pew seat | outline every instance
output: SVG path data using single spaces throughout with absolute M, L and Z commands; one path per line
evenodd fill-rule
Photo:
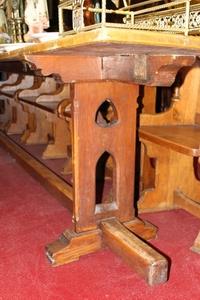
M 154 180 L 151 180 L 151 186 L 142 190 L 138 204 L 140 212 L 169 210 L 172 209 L 181 208 L 200 218 L 200 123 L 200 99 L 199 95 L 200 85 L 200 62 L 198 61 L 190 68 L 183 69 L 178 75 L 177 82 L 178 97 L 174 98 L 172 96 L 171 106 L 164 112 L 152 114 L 142 114 L 140 120 L 139 136 L 143 152 L 149 158 L 154 174 Z M 144 166 L 144 158 L 141 164 L 143 170 Z
M 171 149 L 180 153 L 194 157 L 200 157 L 200 125 L 178 125 L 156 126 L 141 126 L 139 131 L 141 139 L 144 139 L 157 144 Z

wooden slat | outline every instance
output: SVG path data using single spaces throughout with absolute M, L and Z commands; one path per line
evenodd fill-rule
M 47 102 L 48 101 L 44 102 L 36 102 L 36 97 L 28 97 L 30 98 L 26 97 L 28 98 L 26 99 L 19 98 L 20 102 L 23 102 L 36 107 L 40 108 L 45 111 L 52 113 L 54 113 L 55 112 L 57 107 L 59 103 L 60 102 L 55 102 L 51 101 Z

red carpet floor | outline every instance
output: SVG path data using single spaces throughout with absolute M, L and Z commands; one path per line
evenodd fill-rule
M 190 248 L 200 228 L 200 220 L 181 210 L 170 212 L 148 214 L 142 215 L 160 228 L 158 238 L 152 243 L 171 259 L 170 277 L 168 282 L 162 285 L 154 287 L 147 286 L 145 282 L 108 249 L 83 257 L 77 262 L 55 268 L 51 267 L 44 253 L 44 246 L 49 242 L 55 240 L 62 231 L 71 225 L 71 216 L 42 186 L 20 167 L 12 157 L 0 148 L 0 255 L 0 300 L 105 300 L 133 300 L 150 300 L 154 299 L 163 300 L 167 299 L 196 300 L 200 299 L 200 255 L 193 253 Z

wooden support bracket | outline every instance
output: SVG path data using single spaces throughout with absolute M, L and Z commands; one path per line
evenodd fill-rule
M 57 266 L 69 263 L 78 260 L 80 256 L 82 256 L 96 251 L 101 249 L 102 245 L 101 230 L 95 230 L 77 234 L 75 231 L 70 230 L 66 230 L 60 237 L 59 239 L 50 244 L 46 246 L 46 254 L 53 266 Z
M 59 74 L 64 82 L 74 81 L 74 74 L 76 74 L 76 81 L 85 80 L 83 81 L 92 80 L 108 80 L 129 81 L 141 84 L 163 86 L 169 86 L 173 83 L 178 70 L 185 66 L 191 66 L 195 61 L 197 55 L 186 55 L 182 54 L 178 55 L 171 54 L 167 55 L 160 55 L 156 54 L 152 55 L 148 54 L 134 54 L 132 53 L 128 55 L 109 55 L 104 57 L 98 56 L 69 56 L 60 56 L 54 54 L 52 60 L 46 54 L 34 55 L 26 55 L 26 60 L 36 69 L 40 70 L 44 76 L 51 74 L 53 69 L 55 74 Z M 88 70 L 88 65 L 91 65 L 90 72 L 82 72 L 82 70 Z M 66 73 L 66 68 L 71 71 Z
M 167 281 L 168 273 L 168 263 L 165 257 L 163 256 L 131 232 L 116 219 L 112 218 L 101 222 L 101 227 L 103 234 L 103 238 L 108 246 L 128 263 L 138 273 L 145 279 L 150 286 L 152 286 L 163 283 Z
M 158 228 L 154 225 L 146 221 L 144 221 L 138 218 L 134 218 L 133 220 L 126 222 L 122 223 L 125 227 L 136 235 L 145 240 L 155 239 L 157 235 Z

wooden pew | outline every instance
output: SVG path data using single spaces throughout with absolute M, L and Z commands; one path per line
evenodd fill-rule
M 136 159 L 137 161 L 136 168 L 138 191 L 136 196 L 138 199 L 138 197 L 143 190 L 152 186 L 153 186 L 154 180 L 154 170 L 152 167 L 152 163 L 146 153 L 144 145 L 139 143 L 139 139 L 137 135 L 137 142 L 136 140 L 137 145 L 136 150 L 137 148 Z M 139 121 L 141 118 L 141 114 L 155 114 L 156 112 L 156 103 L 157 89 L 156 87 L 146 86 L 140 86 L 138 104 L 138 122 L 137 126 L 139 127 Z
M 199 148 L 200 134 L 200 98 L 199 94 L 200 88 L 200 65 L 198 61 L 192 68 L 183 70 L 180 74 L 182 83 L 179 89 L 179 100 L 175 99 L 172 102 L 171 107 L 165 112 L 157 114 L 141 114 L 141 118 L 140 122 L 141 126 L 139 132 L 141 142 L 144 144 L 148 156 L 156 161 L 155 176 L 155 184 L 154 188 L 144 191 L 138 203 L 140 211 L 154 211 L 178 208 L 182 208 L 200 218 L 200 178 L 198 172 L 199 168 L 200 146 Z
M 188 38 L 187 48 L 184 40 L 179 40 L 174 34 L 168 42 L 165 37 L 145 34 L 141 32 L 124 30 L 119 34 L 119 30 L 103 28 L 103 31 L 87 32 L 80 35 L 67 36 L 49 44 L 31 46 L 22 51 L 18 50 L 10 57 L 26 59 L 30 67 L 41 71 L 42 75 L 58 74 L 64 82 L 72 84 L 72 118 L 73 136 L 72 140 L 73 148 L 73 189 L 67 189 L 68 194 L 73 200 L 73 229 L 64 231 L 63 235 L 58 240 L 47 246 L 46 253 L 53 265 L 63 264 L 76 260 L 81 256 L 95 251 L 101 248 L 104 242 L 127 261 L 152 285 L 163 283 L 167 280 L 168 270 L 168 264 L 167 259 L 141 241 L 140 237 L 145 239 L 144 233 L 148 227 L 142 222 L 138 222 L 133 205 L 134 192 L 135 140 L 135 122 L 139 84 L 170 85 L 178 69 L 184 65 L 190 65 L 195 61 L 199 45 Z M 114 164 L 114 174 L 112 197 L 108 203 L 97 199 L 97 180 L 96 171 L 99 161 L 106 152 L 112 156 Z M 117 112 L 115 123 L 101 125 L 96 116 L 102 104 L 110 99 Z M 42 178 L 46 185 L 49 176 L 45 173 Z M 32 164 L 32 168 L 39 161 L 35 160 Z M 23 61 L 21 68 L 27 68 Z M 26 160 L 30 166 L 30 156 Z M 184 53 L 180 51 L 185 47 Z M 13 147 L 16 154 L 16 147 Z M 139 226 L 140 230 L 136 230 Z
M 0 82 L 0 98 L 1 103 L 0 122 L 0 129 L 4 130 L 5 129 L 8 122 L 10 121 L 12 112 L 10 102 L 10 97 L 8 97 L 5 95 L 1 93 L 1 90 L 5 88 L 4 87 L 14 86 L 20 83 L 21 81 L 22 75 L 17 74 L 13 73 L 9 73 L 11 74 L 4 74 L 7 75 L 7 79 Z
M 21 105 L 18 101 L 18 94 L 21 90 L 26 89 L 35 89 L 35 87 L 39 86 L 42 79 L 31 75 L 20 75 L 19 79 L 15 84 L 9 85 L 11 84 L 5 85 L 1 88 L 1 94 L 7 97 L 8 101 L 9 101 L 10 118 L 6 126 L 5 130 L 7 134 L 22 134 L 26 127 L 27 121 L 27 114 L 23 109 Z
M 66 84 L 58 84 L 56 80 L 51 77 L 47 77 L 11 74 L 8 79 L 2 84 L 1 91 L 1 95 L 8 105 L 4 118 L 5 119 L 3 124 L 7 134 L 21 134 L 21 141 L 27 144 L 48 144 L 42 156 L 44 159 L 55 158 L 67 158 L 67 146 L 71 144 L 71 138 L 68 124 L 65 120 L 65 117 L 61 117 L 64 107 L 66 101 L 69 102 L 70 85 Z
M 17 95 L 17 99 L 18 103 L 22 106 L 23 111 L 27 113 L 27 124 L 25 129 L 21 138 L 22 141 L 28 144 L 47 144 L 52 135 L 52 125 L 47 119 L 46 115 L 45 110 L 42 111 L 36 104 L 36 100 L 39 96 L 44 95 L 48 96 L 55 93 L 57 88 L 57 84 L 54 78 L 50 77 L 43 77 L 39 85 L 33 88 L 29 88 L 19 91 Z
M 29 96 L 29 90 L 23 91 L 19 94 L 19 101 L 23 106 L 25 111 L 27 111 L 29 116 L 28 119 L 27 129 L 25 131 L 21 139 L 28 144 L 48 144 L 42 156 L 44 159 L 57 158 L 67 158 L 67 147 L 71 142 L 70 131 L 68 127 L 68 124 L 65 120 L 61 115 L 62 108 L 65 104 L 65 98 L 69 98 L 70 90 L 70 86 L 66 84 L 52 90 L 47 88 L 45 94 L 43 88 L 43 93 L 37 96 L 33 95 Z M 51 143 L 49 143 L 49 136 L 51 139 Z M 37 92 L 39 93 L 39 89 Z

